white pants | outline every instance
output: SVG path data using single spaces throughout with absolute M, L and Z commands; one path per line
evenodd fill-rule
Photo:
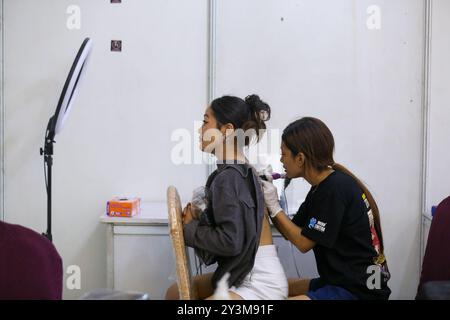
M 275 245 L 266 245 L 258 248 L 253 269 L 250 272 L 245 278 L 242 284 L 238 287 L 231 287 L 229 290 L 237 294 L 246 300 L 283 300 L 287 298 L 288 294 L 288 281 L 283 267 L 279 259 Z

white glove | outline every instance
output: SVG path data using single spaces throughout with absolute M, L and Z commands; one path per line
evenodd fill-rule
M 274 219 L 277 214 L 283 210 L 280 205 L 279 200 L 279 199 L 276 187 L 270 182 L 261 180 L 264 196 L 266 206 L 268 209 L 271 218 Z
M 258 176 L 266 178 L 265 179 L 265 181 L 267 181 L 272 182 L 273 180 L 272 173 L 273 175 L 273 170 L 271 165 L 269 163 L 269 165 L 257 171 L 258 175 Z

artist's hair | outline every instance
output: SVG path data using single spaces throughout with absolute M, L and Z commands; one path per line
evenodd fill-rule
M 232 96 L 223 96 L 212 101 L 211 108 L 217 121 L 218 127 L 219 128 L 223 125 L 230 123 L 233 125 L 235 130 L 241 129 L 245 132 L 253 129 L 256 135 L 256 141 L 260 140 L 262 134 L 266 128 L 265 122 L 270 119 L 271 109 L 269 105 L 260 99 L 258 95 L 253 94 L 248 96 L 244 100 L 238 97 Z M 244 145 L 248 146 L 252 139 L 251 135 L 245 137 Z
M 383 254 L 384 249 L 379 210 L 375 200 L 368 189 L 355 175 L 342 165 L 334 162 L 333 155 L 335 145 L 333 136 L 330 130 L 321 120 L 310 117 L 304 117 L 289 124 L 284 130 L 282 136 L 282 141 L 291 152 L 293 156 L 303 153 L 305 157 L 305 165 L 315 169 L 319 171 L 323 171 L 327 168 L 331 167 L 348 175 L 354 179 L 367 197 L 374 219 L 374 224 L 380 243 L 380 250 Z

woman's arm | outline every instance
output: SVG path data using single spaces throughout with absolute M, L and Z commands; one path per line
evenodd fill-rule
M 292 222 L 284 212 L 281 207 L 279 203 L 278 196 L 276 188 L 272 183 L 265 181 L 261 181 L 263 186 L 264 196 L 265 202 L 271 218 L 275 226 L 285 238 L 294 244 L 302 253 L 306 253 L 314 247 L 316 243 L 302 235 L 302 229 Z
M 301 228 L 294 224 L 284 212 L 285 211 L 281 211 L 276 214 L 276 216 L 272 218 L 272 222 L 278 230 L 284 237 L 295 245 L 302 253 L 306 253 L 314 247 L 316 243 L 301 234 L 302 228 Z
M 245 215 L 244 208 L 239 199 L 237 191 L 235 187 L 239 173 L 233 170 L 225 174 L 218 175 L 211 187 L 211 193 L 214 200 L 212 202 L 212 209 L 214 217 L 215 226 L 204 225 L 200 224 L 198 220 L 192 220 L 192 215 L 190 212 L 190 207 L 185 209 L 184 226 L 184 236 L 186 245 L 198 249 L 204 250 L 212 254 L 219 256 L 236 256 L 241 252 L 246 238 L 245 232 L 244 215 Z

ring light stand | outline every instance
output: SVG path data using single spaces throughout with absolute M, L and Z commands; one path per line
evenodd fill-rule
M 47 231 L 43 235 L 52 241 L 52 176 L 53 154 L 53 147 L 55 135 L 61 132 L 63 128 L 78 90 L 92 46 L 92 39 L 86 38 L 83 42 L 76 56 L 64 85 L 56 110 L 53 116 L 49 119 L 45 135 L 44 148 L 40 148 L 40 153 L 44 158 L 44 172 L 47 196 Z

